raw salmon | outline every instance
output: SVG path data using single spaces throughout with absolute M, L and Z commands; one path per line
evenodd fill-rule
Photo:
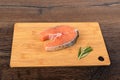
M 61 26 L 54 27 L 41 32 L 40 35 L 40 40 L 43 41 L 50 40 L 50 41 L 45 43 L 45 50 L 48 51 L 53 51 L 62 49 L 73 45 L 73 43 L 74 45 L 76 41 L 78 36 L 79 36 L 79 33 L 77 29 L 75 29 L 72 27 L 64 25 L 59 25 Z

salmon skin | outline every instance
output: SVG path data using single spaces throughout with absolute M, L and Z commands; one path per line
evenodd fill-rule
M 72 27 L 65 25 L 61 25 L 59 26 L 58 26 L 45 30 L 40 33 L 40 40 L 42 41 L 51 40 L 48 42 L 46 42 L 44 46 L 46 51 L 54 51 L 66 48 L 73 45 L 73 43 L 74 45 L 79 35 L 79 31 L 76 29 L 75 29 Z

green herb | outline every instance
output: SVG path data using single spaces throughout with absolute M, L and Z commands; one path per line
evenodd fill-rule
M 86 56 L 93 50 L 92 47 L 88 46 L 89 47 L 81 48 L 80 46 L 78 54 L 78 59 L 80 59 Z

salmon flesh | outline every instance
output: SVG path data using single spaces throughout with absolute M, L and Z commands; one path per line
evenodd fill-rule
M 75 44 L 76 41 L 79 35 L 79 31 L 76 29 L 75 29 L 72 27 L 64 25 L 60 25 L 62 26 L 58 26 L 42 31 L 40 34 L 40 40 L 42 41 L 51 40 L 48 42 L 46 42 L 44 46 L 46 51 L 54 51 L 66 48 L 72 46 L 74 44 Z

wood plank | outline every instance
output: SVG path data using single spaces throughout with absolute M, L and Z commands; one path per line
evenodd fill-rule
M 13 26 L 12 22 L 7 23 L 5 22 L 0 22 L 0 56 L 9 56 L 11 52 L 12 39 L 13 33 L 13 27 L 11 26 Z
M 73 0 L 75 1 L 71 0 L 56 0 L 58 1 L 54 0 L 49 1 L 47 0 L 38 1 L 40 0 L 33 0 L 35 1 L 31 0 L 27 1 L 27 0 L 26 1 L 22 0 L 15 1 L 11 0 L 7 1 L 7 0 L 2 1 L 4 0 L 0 0 L 1 1 L 0 5 L 15 5 L 22 6 L 20 5 L 31 6 L 36 6 L 47 7 L 51 6 L 66 5 L 71 5 L 71 6 L 75 5 L 80 4 L 80 7 L 82 5 L 83 6 L 87 6 L 91 4 L 99 5 L 104 6 L 106 6 L 113 5 L 113 6 L 118 4 L 119 6 L 119 0 L 113 0 L 115 1 L 111 0 L 104 0 L 106 1 L 102 0 L 98 0 L 94 1 L 90 0 L 92 1 L 86 0 Z
M 50 10 L 51 9 L 35 9 L 27 8 L 29 9 L 22 8 L 24 9 L 18 8 L 7 8 L 1 9 L 1 13 L 0 14 L 3 14 L 0 16 L 1 18 L 0 22 L 1 21 L 12 21 L 17 22 L 15 21 L 19 22 L 28 21 L 26 22 L 33 21 L 45 21 L 49 22 L 48 21 L 52 22 L 57 21 L 55 22 L 72 21 L 72 22 L 79 21 L 91 21 L 106 22 L 109 20 L 111 22 L 119 21 L 119 17 L 120 11 L 119 13 L 119 8 L 103 8 L 105 7 L 101 8 L 102 7 L 95 8 L 95 7 L 79 8 L 80 7 L 70 8 L 61 7 L 59 8 L 54 8 Z M 24 12 L 24 14 L 20 13 L 23 12 Z M 71 12 L 70 10 L 71 8 Z M 91 17 L 92 15 L 92 19 Z M 15 11 L 17 12 L 14 12 Z M 103 16 L 104 15 L 106 16 Z M 84 17 L 85 16 L 87 17 Z M 65 18 L 62 18 L 63 17 Z
M 1 10 L 0 14 L 2 15 L 0 21 L 19 21 L 17 22 L 26 21 L 53 21 L 51 22 L 58 21 L 73 21 L 71 22 L 78 21 L 90 21 L 107 22 L 109 20 L 111 22 L 119 21 L 119 13 L 120 15 L 119 6 L 119 1 L 104 1 L 106 2 L 102 1 L 101 4 L 99 0 L 97 3 L 97 1 L 93 3 L 94 2 L 86 1 L 77 1 L 75 2 L 67 1 L 66 0 L 60 3 L 64 5 L 58 5 L 59 1 L 55 1 L 51 3 L 51 1 L 45 2 L 47 3 L 41 2 L 34 1 L 34 4 L 33 1 L 28 1 L 30 2 L 26 3 L 23 1 L 17 1 L 13 3 L 9 2 L 9 0 L 6 4 L 4 1 L 1 3 L 0 10 Z M 24 14 L 21 13 L 25 12 L 24 13 Z M 60 18 L 63 17 L 65 18 Z M 92 15 L 92 19 L 91 17 Z M 21 4 L 22 3 L 24 4 Z M 106 16 L 103 16 L 104 15 Z M 84 17 L 85 16 L 87 17 Z

